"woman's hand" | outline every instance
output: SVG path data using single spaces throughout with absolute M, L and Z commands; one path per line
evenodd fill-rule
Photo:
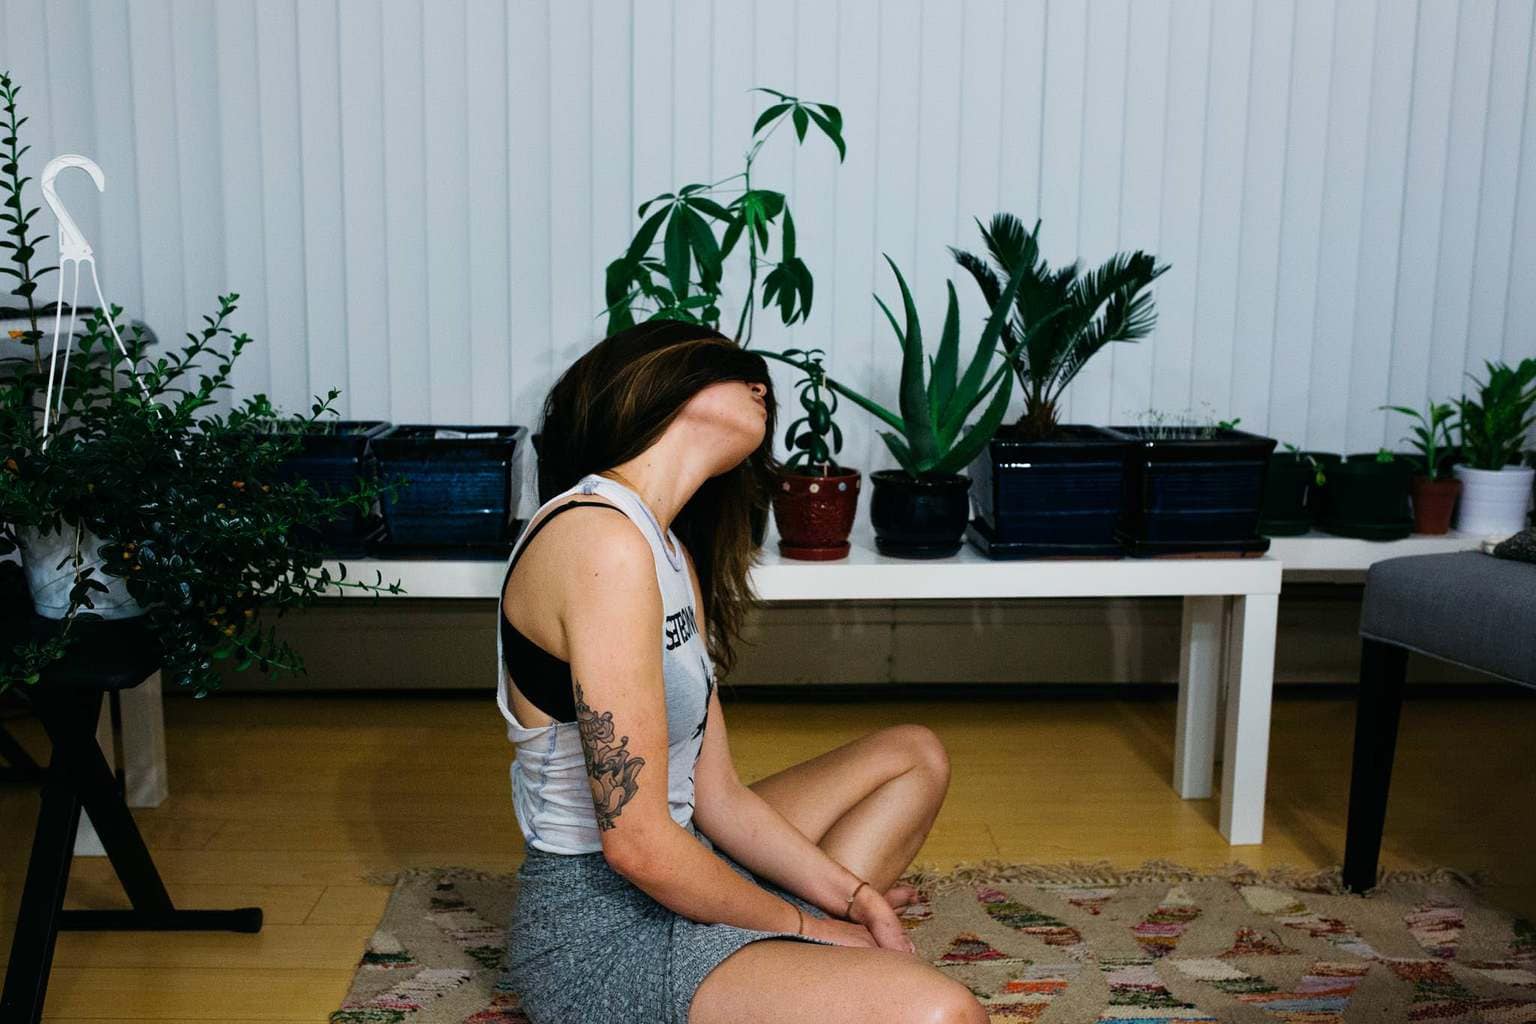
M 835 918 L 819 918 L 806 913 L 802 934 L 814 938 L 829 941 L 839 945 L 878 948 L 878 944 L 868 929 L 862 925 Z
M 884 896 L 871 886 L 865 886 L 858 894 L 850 911 L 850 920 L 856 922 L 870 934 L 879 947 L 915 954 L 915 946 L 894 910 Z

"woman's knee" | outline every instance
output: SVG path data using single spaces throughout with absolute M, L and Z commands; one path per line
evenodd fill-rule
M 947 751 L 942 741 L 934 731 L 927 726 L 915 723 L 907 723 L 891 727 L 887 731 L 894 742 L 898 744 L 911 763 L 931 776 L 941 784 L 947 785 L 950 775 L 950 763 Z
M 905 1024 L 989 1024 L 989 1014 L 969 989 L 955 979 L 939 976 L 924 988 L 922 996 L 913 1002 L 910 1015 L 904 1017 Z

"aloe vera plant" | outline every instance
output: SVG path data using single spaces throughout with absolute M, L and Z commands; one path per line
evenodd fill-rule
M 1012 391 L 1012 377 L 1007 359 L 989 376 L 989 367 L 1023 275 L 1015 273 L 1004 287 L 963 374 L 959 370 L 959 305 L 952 280 L 948 282 L 948 303 L 937 356 L 927 361 L 920 321 L 911 293 L 897 265 L 886 255 L 902 294 L 905 326 L 899 323 L 889 307 L 876 296 L 900 343 L 903 355 L 899 405 L 899 415 L 829 376 L 824 379 L 829 388 L 846 397 L 894 429 L 879 433 L 905 473 L 914 478 L 957 473 L 966 468 L 992 438 L 1004 418 Z M 961 433 L 966 419 L 990 393 L 992 399 L 970 431 Z M 806 369 L 792 357 L 760 350 L 760 354 Z

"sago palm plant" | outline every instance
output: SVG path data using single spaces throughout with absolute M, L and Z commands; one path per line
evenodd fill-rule
M 1139 251 L 1117 254 L 1097 268 L 1081 273 L 1077 262 L 1054 269 L 1040 256 L 1038 240 L 1040 221 L 1028 232 L 1016 216 L 999 212 L 987 227 L 978 222 L 991 263 L 975 254 L 950 247 L 955 260 L 973 276 L 990 308 L 1006 305 L 1002 282 L 1015 275 L 1021 278 L 1012 302 L 1013 311 L 1002 330 L 1001 343 L 1024 389 L 1025 408 L 1016 428 L 1026 440 L 1049 436 L 1057 428 L 1060 396 L 1089 359 L 1109 342 L 1140 340 L 1152 331 L 1157 321 L 1152 297 L 1145 289 L 1170 267 L 1156 264 L 1155 256 Z

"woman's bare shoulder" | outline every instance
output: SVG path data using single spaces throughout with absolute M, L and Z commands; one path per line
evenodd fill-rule
M 539 580 L 541 591 L 548 593 L 550 585 L 565 593 L 591 585 L 592 578 L 638 575 L 643 581 L 645 572 L 654 573 L 653 556 L 648 542 L 638 527 L 618 505 L 600 495 L 584 495 L 582 501 L 605 505 L 606 509 L 583 505 L 553 516 L 525 545 L 526 549 L 512 575 L 518 578 L 527 567 L 529 581 Z M 551 508 L 533 520 L 530 529 L 552 515 Z M 508 579 L 508 593 L 513 589 L 513 579 Z

